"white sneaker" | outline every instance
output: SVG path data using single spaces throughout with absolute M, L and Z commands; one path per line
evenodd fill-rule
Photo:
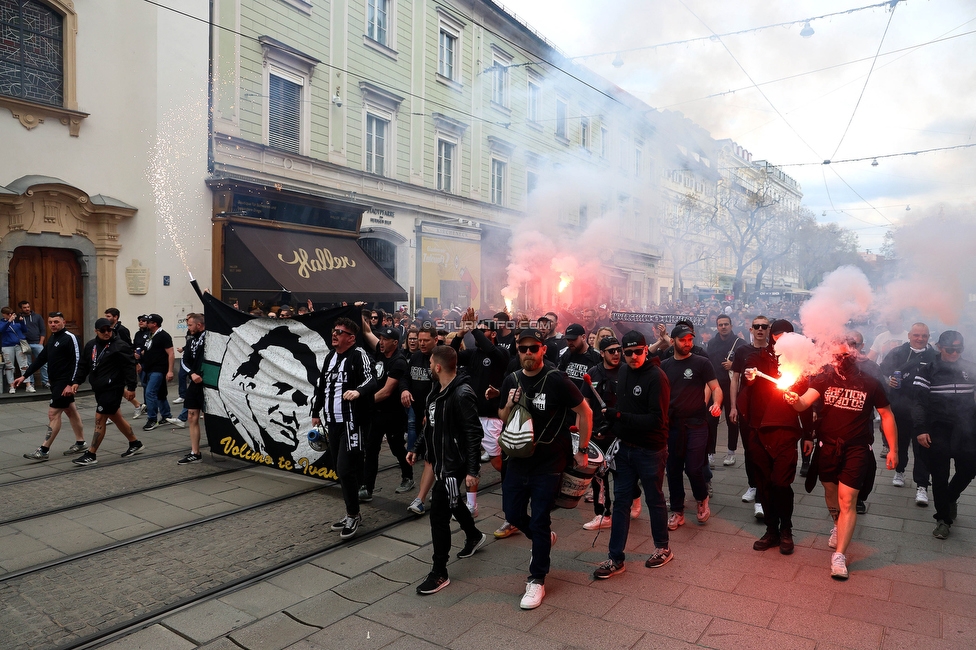
M 929 500 L 927 493 L 927 488 L 922 486 L 917 487 L 915 502 L 917 506 L 922 507 L 927 507 Z
M 754 505 L 754 515 L 756 519 L 764 519 L 764 511 L 761 503 L 757 502 Z
M 10 394 L 15 394 L 16 392 L 16 388 L 12 387 L 8 390 L 9 395 Z
M 846 555 L 836 552 L 832 554 L 831 563 L 831 577 L 838 580 L 848 580 L 849 574 L 846 562 Z
M 837 538 L 838 534 L 836 525 L 831 530 L 828 542 L 828 547 L 832 549 L 836 549 L 837 545 Z
M 741 498 L 743 502 L 752 502 L 756 500 L 757 489 L 754 487 L 750 487 L 742 496 Z
M 723 461 L 723 466 L 731 466 L 735 465 L 736 459 L 734 451 L 728 451 Z
M 26 392 L 29 393 L 34 393 L 37 391 L 32 383 L 28 383 L 26 387 Z
M 642 510 L 642 506 L 640 498 L 638 498 L 633 501 L 630 514 L 631 519 L 637 519 L 640 515 Z
M 669 515 L 667 525 L 668 531 L 673 531 L 685 523 L 684 513 L 680 512 L 674 512 L 672 511 Z
M 146 413 L 147 407 L 146 403 L 140 406 L 135 408 L 133 416 L 133 419 L 139 419 L 142 415 Z
M 715 466 L 715 454 L 708 454 L 707 456 L 708 464 L 709 468 L 714 468 Z
M 180 397 L 177 398 L 173 400 L 174 405 L 175 404 L 179 404 L 184 402 L 184 398 Z
M 185 428 L 186 423 L 181 420 L 177 418 L 167 418 L 165 421 L 174 426 L 178 428 Z
M 896 487 L 904 487 L 905 483 L 905 477 L 904 472 L 895 472 L 894 476 L 892 480 L 892 485 Z
M 545 595 L 545 589 L 544 584 L 534 582 L 530 580 L 526 585 L 525 593 L 520 602 L 520 608 L 526 610 L 534 609 L 540 606 Z
M 611 529 L 611 517 L 604 515 L 596 515 L 593 519 L 583 525 L 584 530 L 592 530 Z

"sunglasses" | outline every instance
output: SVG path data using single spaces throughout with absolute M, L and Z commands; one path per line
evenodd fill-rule
M 603 351 L 606 353 L 613 354 L 619 354 L 623 351 L 621 347 L 616 347 L 614 348 L 609 348 Z
M 637 356 L 643 356 L 646 352 L 646 348 L 635 348 L 633 349 L 628 349 L 623 351 L 624 356 L 628 357 Z
M 758 330 L 765 330 L 769 329 L 770 325 L 768 324 L 753 324 L 751 329 Z
M 112 328 L 101 328 L 97 330 L 97 332 L 102 333 L 109 333 L 113 331 Z
M 521 345 L 517 346 L 518 352 L 523 354 L 530 353 L 534 354 L 538 352 L 541 348 L 541 344 L 534 344 L 530 345 Z
M 353 333 L 342 329 L 337 328 L 333 330 L 333 334 L 337 335 L 341 335 L 343 334 L 353 336 L 355 335 Z
M 948 354 L 960 353 L 964 351 L 964 346 L 944 346 L 942 349 Z

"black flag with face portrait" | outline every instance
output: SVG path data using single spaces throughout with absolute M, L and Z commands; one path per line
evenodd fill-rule
M 314 389 L 329 348 L 327 344 L 336 319 L 344 316 L 357 321 L 360 313 L 357 307 L 339 307 L 284 319 L 251 316 L 219 301 L 209 294 L 203 294 L 206 333 L 204 358 L 204 416 L 207 438 L 212 452 L 303 475 L 332 480 L 337 478 L 327 453 L 312 450 L 306 436 L 312 426 L 311 407 Z

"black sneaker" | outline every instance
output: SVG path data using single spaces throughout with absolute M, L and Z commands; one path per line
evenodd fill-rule
M 856 514 L 866 514 L 866 504 L 864 500 L 858 499 L 856 502 Z
M 401 494 L 409 491 L 413 489 L 415 485 L 414 479 L 403 479 L 400 484 L 395 490 L 395 494 Z
M 196 462 L 200 462 L 202 459 L 202 454 L 195 454 L 191 452 L 178 461 L 178 465 L 184 465 Z
M 358 494 L 358 500 L 362 503 L 371 502 L 373 499 L 372 493 L 365 488 L 366 487 L 361 487 Z
M 31 460 L 40 461 L 47 461 L 49 458 L 49 452 L 45 452 L 40 448 L 31 453 L 24 454 L 23 457 Z
M 418 586 L 416 590 L 419 595 L 428 595 L 436 593 L 450 584 L 450 579 L 446 576 L 439 576 L 431 572 L 424 581 Z
M 361 514 L 353 517 L 347 517 L 345 524 L 340 533 L 340 539 L 351 539 L 357 532 L 362 520 Z
M 457 557 L 461 559 L 471 557 L 480 547 L 484 545 L 488 538 L 487 534 L 481 533 L 478 538 L 471 539 L 467 539 L 461 551 L 457 552 Z
M 152 421 L 147 421 L 145 425 L 143 426 L 142 431 L 151 431 L 160 426 L 160 422 L 154 420 Z
M 646 560 L 645 565 L 648 568 L 660 568 L 672 560 L 674 556 L 670 548 L 665 549 L 655 549 L 654 553 Z
M 66 456 L 76 454 L 84 452 L 89 448 L 89 444 L 84 441 L 77 441 L 62 453 Z
M 330 530 L 335 531 L 339 531 L 343 530 L 346 526 L 347 517 L 344 517 L 339 520 L 335 522 L 330 526 Z
M 88 466 L 97 464 L 97 460 L 95 455 L 87 450 L 83 455 L 79 457 L 72 460 L 72 463 L 78 466 Z
M 142 442 L 137 440 L 129 444 L 128 448 L 125 452 L 121 454 L 121 457 L 126 458 L 142 452 L 144 450 L 144 446 Z
M 607 579 L 625 571 L 625 567 L 623 562 L 616 562 L 611 559 L 607 559 L 594 571 L 593 576 L 598 579 Z

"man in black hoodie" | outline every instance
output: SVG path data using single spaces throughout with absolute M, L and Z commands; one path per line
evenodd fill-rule
M 612 457 L 612 465 L 615 469 L 614 500 L 608 559 L 594 571 L 594 578 L 605 579 L 624 571 L 624 551 L 629 533 L 630 522 L 629 511 L 637 481 L 643 486 L 648 509 L 655 550 L 644 565 L 649 568 L 662 567 L 674 557 L 669 544 L 667 507 L 662 489 L 668 452 L 668 411 L 670 399 L 670 386 L 657 358 L 649 358 L 645 336 L 636 330 L 625 334 L 621 341 L 625 361 L 618 374 L 616 407 L 606 408 L 605 415 L 613 424 L 618 443 Z
M 129 400 L 134 396 L 136 387 L 135 362 L 131 347 L 117 335 L 109 319 L 101 318 L 95 321 L 96 337 L 87 342 L 81 354 L 79 365 L 71 386 L 72 392 L 76 393 L 80 385 L 87 379 L 91 383 L 97 403 L 94 433 L 90 448 L 82 456 L 71 461 L 77 466 L 89 466 L 97 463 L 96 453 L 105 434 L 107 422 L 110 418 L 130 444 L 122 457 L 128 457 L 143 451 L 145 445 L 134 436 L 131 425 L 124 419 L 120 410 L 123 399 Z
M 441 590 L 450 583 L 447 568 L 451 545 L 450 518 L 454 516 L 465 533 L 466 541 L 457 558 L 465 559 L 472 556 L 487 540 L 487 536 L 476 528 L 473 517 L 461 496 L 461 483 L 468 490 L 477 491 L 480 473 L 480 449 L 482 432 L 477 413 L 477 398 L 471 387 L 457 379 L 457 354 L 453 348 L 446 346 L 436 346 L 431 356 L 430 368 L 435 384 L 427 400 L 425 425 L 418 437 L 416 451 L 407 452 L 407 460 L 412 466 L 418 456 L 422 456 L 427 464 L 432 466 L 435 479 L 431 492 L 430 523 L 433 547 L 432 570 L 422 584 L 417 587 L 417 594 L 428 595 Z

